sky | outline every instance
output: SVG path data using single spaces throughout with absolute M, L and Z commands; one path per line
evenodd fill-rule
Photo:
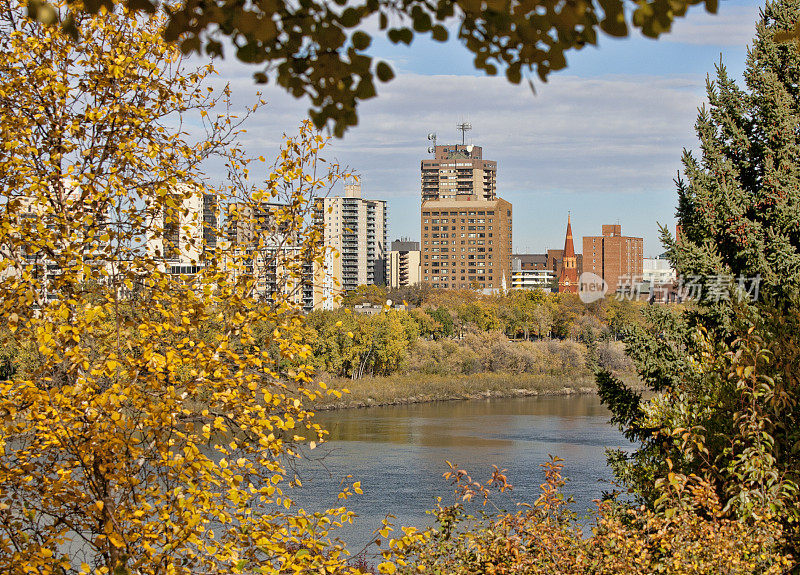
M 697 147 L 693 126 L 705 96 L 706 77 L 722 59 L 733 76 L 740 79 L 760 4 L 752 0 L 722 0 L 717 15 L 706 14 L 702 5 L 691 7 L 686 18 L 675 21 L 672 33 L 653 41 L 637 34 L 622 40 L 600 35 L 599 45 L 568 54 L 568 68 L 551 74 L 547 83 L 536 81 L 536 94 L 524 83 L 515 87 L 502 77 L 489 77 L 472 68 L 470 53 L 455 39 L 443 44 L 416 37 L 411 46 L 396 46 L 375 37 L 371 55 L 391 62 L 396 74 L 395 80 L 378 86 L 378 97 L 359 105 L 359 125 L 326 147 L 327 157 L 360 174 L 363 198 L 387 200 L 390 241 L 402 237 L 420 240 L 420 161 L 429 156 L 427 133 L 436 132 L 439 144 L 460 142 L 459 121 L 472 123 L 467 142 L 483 147 L 483 158 L 498 161 L 497 193 L 513 204 L 513 251 L 538 254 L 549 248 L 563 248 L 567 214 L 571 215 L 576 251 L 581 251 L 580 236 L 599 235 L 603 224 L 621 224 L 624 235 L 643 237 L 646 257 L 660 255 L 659 223 L 674 231 L 677 198 L 674 181 L 680 169 L 683 150 Z M 215 62 L 220 82 L 230 83 L 237 106 L 253 102 L 259 89 L 268 103 L 249 119 L 241 142 L 252 156 L 275 157 L 283 133 L 294 134 L 310 103 L 292 98 L 274 85 L 256 86 L 251 77 L 256 70 L 229 58 Z

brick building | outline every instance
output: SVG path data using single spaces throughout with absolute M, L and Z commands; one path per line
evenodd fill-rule
M 613 293 L 621 286 L 628 285 L 642 277 L 643 269 L 643 238 L 622 236 L 621 225 L 602 225 L 602 236 L 583 236 L 584 271 L 590 271 L 603 278 L 607 284 L 609 293 Z
M 490 290 L 511 288 L 512 205 L 506 201 L 498 198 L 491 201 L 439 200 L 423 201 L 421 221 L 421 283 L 443 288 L 474 288 Z
M 491 291 L 511 288 L 512 213 L 512 204 L 496 196 L 496 180 L 497 162 L 482 159 L 482 150 L 478 145 L 435 145 L 432 149 L 435 158 L 421 160 L 421 236 L 420 283 L 443 288 L 474 288 Z
M 546 253 L 547 261 L 546 266 L 548 270 L 552 271 L 556 278 L 560 276 L 563 263 L 563 257 L 564 249 L 547 249 Z M 579 278 L 583 272 L 583 254 L 575 254 L 577 274 Z

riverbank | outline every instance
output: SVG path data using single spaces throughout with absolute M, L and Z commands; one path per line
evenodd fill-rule
M 597 394 L 597 388 L 593 373 L 587 371 L 568 376 L 563 374 L 491 373 L 481 373 L 469 375 L 435 375 L 416 373 L 383 377 L 368 377 L 355 380 L 338 378 L 323 378 L 329 388 L 350 390 L 340 398 L 325 396 L 313 402 L 312 407 L 317 410 L 352 409 L 379 406 L 476 399 L 523 397 L 532 396 L 561 396 L 579 394 Z M 635 373 L 624 373 L 617 376 L 630 385 L 637 386 L 639 381 Z

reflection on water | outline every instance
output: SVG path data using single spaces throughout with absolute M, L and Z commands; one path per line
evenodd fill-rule
M 360 481 L 365 494 L 348 500 L 348 507 L 361 516 L 357 524 L 340 532 L 343 539 L 360 549 L 385 515 L 390 513 L 397 517 L 396 524 L 424 526 L 427 522 L 426 510 L 434 507 L 436 495 L 449 502 L 450 488 L 442 478 L 448 460 L 469 472 L 474 479 L 488 479 L 492 464 L 507 469 L 507 476 L 514 489 L 510 497 L 498 500 L 509 509 L 517 502 L 534 502 L 544 477 L 540 465 L 552 454 L 565 459 L 565 473 L 570 480 L 565 491 L 576 499 L 575 510 L 582 513 L 593 506 L 592 501 L 611 488 L 608 482 L 613 477 L 605 464 L 605 448 L 611 447 L 631 448 L 617 429 L 608 423 L 610 415 L 594 395 L 575 396 L 459 401 L 324 412 L 316 418 L 330 433 L 329 440 L 310 453 L 311 460 L 299 466 L 304 487 L 293 494 L 304 507 L 315 510 L 337 505 L 338 484 L 349 473 L 355 481 Z

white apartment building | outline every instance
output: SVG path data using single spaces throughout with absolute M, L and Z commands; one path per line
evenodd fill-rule
M 672 268 L 668 259 L 663 255 L 656 258 L 643 258 L 642 271 L 642 282 L 648 282 L 652 285 L 672 284 L 677 278 L 676 271 Z
M 550 291 L 557 276 L 554 270 L 547 267 L 548 258 L 546 253 L 541 254 L 512 254 L 511 263 L 511 289 L 540 289 Z
M 278 223 L 287 215 L 281 212 L 288 206 L 278 203 L 265 202 L 259 205 L 234 203 L 228 205 L 225 218 L 226 240 L 230 249 L 226 265 L 229 273 L 235 276 L 244 274 L 254 279 L 254 296 L 264 300 L 274 302 L 280 299 L 299 305 L 306 311 L 317 309 L 328 309 L 334 307 L 337 293 L 331 276 L 338 275 L 338 259 L 326 254 L 325 265 L 320 266 L 315 260 L 313 251 L 298 237 L 293 237 L 287 233 L 285 224 Z
M 217 247 L 219 212 L 216 195 L 207 194 L 201 186 L 190 184 L 177 184 L 174 204 L 162 208 L 155 218 L 156 226 L 147 239 L 148 254 L 161 262 L 165 270 L 175 274 L 196 274 L 202 267 L 205 254 Z
M 315 218 L 324 225 L 324 245 L 335 249 L 338 254 L 339 264 L 335 266 L 335 255 L 330 255 L 330 273 L 338 272 L 338 276 L 333 277 L 331 288 L 338 282 L 341 291 L 355 290 L 359 285 L 386 285 L 387 235 L 387 215 L 386 202 L 382 200 L 370 200 L 361 198 L 361 186 L 357 183 L 345 185 L 345 195 L 317 199 Z

